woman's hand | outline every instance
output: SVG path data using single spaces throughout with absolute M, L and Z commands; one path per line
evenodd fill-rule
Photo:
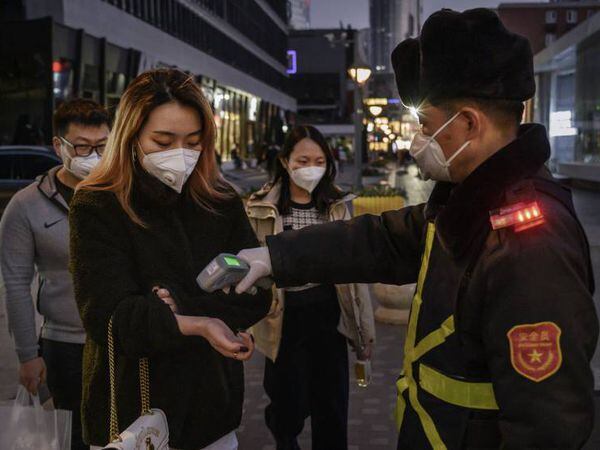
M 373 344 L 371 343 L 367 343 L 364 348 L 362 354 L 363 352 L 363 356 L 367 359 L 371 359 L 372 357 Z
M 203 337 L 208 340 L 212 347 L 226 357 L 232 357 L 237 360 L 244 361 L 248 360 L 252 356 L 255 347 L 252 336 L 246 332 L 240 332 L 236 335 L 224 322 L 219 319 L 213 318 L 202 318 L 206 320 L 202 323 L 203 333 Z
M 236 359 L 242 361 L 248 360 L 252 355 L 254 350 L 254 342 L 252 336 L 245 332 L 241 332 L 236 335 L 231 330 L 224 322 L 219 319 L 206 317 L 183 316 L 178 314 L 178 310 L 174 300 L 167 289 L 155 286 L 152 291 L 164 302 L 169 306 L 175 315 L 181 332 L 185 335 L 198 335 L 203 337 L 208 340 L 212 347 L 224 356 Z
M 213 348 L 224 356 L 242 361 L 248 360 L 251 357 L 254 350 L 254 342 L 252 336 L 245 332 L 241 332 L 236 335 L 221 319 L 207 317 L 185 316 L 176 314 L 175 316 L 180 330 L 184 335 L 194 335 L 204 337 L 210 344 Z
M 160 299 L 170 307 L 174 314 L 178 314 L 178 310 L 175 301 L 168 290 L 159 286 L 155 286 L 151 289 Z
M 373 347 L 373 343 L 369 343 L 365 344 L 365 345 L 360 352 L 357 351 L 357 347 L 353 341 L 349 341 L 352 351 L 356 353 L 358 357 L 356 358 L 361 357 L 365 359 L 371 359 L 372 355 Z

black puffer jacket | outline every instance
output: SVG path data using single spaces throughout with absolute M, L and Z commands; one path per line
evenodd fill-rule
M 240 426 L 244 389 L 242 363 L 222 357 L 203 338 L 182 336 L 170 308 L 151 293 L 152 285 L 162 285 L 170 289 L 182 314 L 219 317 L 234 330 L 247 328 L 266 315 L 271 302 L 270 294 L 263 290 L 255 296 L 218 293 L 206 294 L 195 283 L 196 275 L 220 252 L 236 253 L 241 249 L 258 245 L 239 198 L 235 197 L 217 206 L 214 214 L 202 209 L 183 193 L 180 197 L 143 171 L 138 170 L 132 198 L 135 209 L 148 226 L 144 229 L 131 221 L 111 192 L 78 191 L 74 198 L 70 210 L 71 233 L 71 262 L 76 298 L 88 337 L 84 353 L 83 397 L 82 414 L 85 441 L 92 445 L 105 445 L 109 438 L 109 384 L 107 350 L 107 330 L 109 319 L 113 316 L 117 357 L 118 399 L 120 426 L 123 430 L 138 417 L 140 409 L 138 381 L 138 357 L 149 356 L 151 384 L 151 406 L 165 411 L 170 427 L 170 446 L 183 449 L 200 449 Z

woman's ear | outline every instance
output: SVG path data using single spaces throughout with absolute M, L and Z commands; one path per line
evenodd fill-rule
M 289 164 L 287 160 L 283 157 L 281 155 L 278 159 L 280 163 L 285 170 L 289 170 Z
M 132 161 L 140 160 L 141 162 L 142 158 L 138 153 L 142 152 L 141 151 L 141 145 L 139 141 L 139 137 L 136 137 L 133 142 L 132 147 L 132 151 L 131 155 Z

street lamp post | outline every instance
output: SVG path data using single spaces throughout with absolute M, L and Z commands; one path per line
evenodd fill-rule
M 355 173 L 354 188 L 357 193 L 362 187 L 362 159 L 363 151 L 362 147 L 363 141 L 363 119 L 364 115 L 363 106 L 363 99 L 362 90 L 364 85 L 371 76 L 371 70 L 366 64 L 355 64 L 347 71 L 354 84 L 354 105 L 355 109 L 354 114 L 354 157 Z

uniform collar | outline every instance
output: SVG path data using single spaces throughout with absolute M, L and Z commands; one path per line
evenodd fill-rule
M 473 241 L 485 228 L 490 229 L 489 220 L 489 211 L 499 207 L 504 203 L 504 193 L 509 186 L 538 172 L 550 155 L 550 148 L 545 128 L 538 124 L 527 124 L 520 127 L 517 138 L 493 155 L 468 176 L 462 183 L 457 185 L 443 182 L 437 183 L 427 204 L 425 212 L 427 219 L 435 221 L 438 238 L 443 248 L 453 256 L 457 258 L 463 255 Z

